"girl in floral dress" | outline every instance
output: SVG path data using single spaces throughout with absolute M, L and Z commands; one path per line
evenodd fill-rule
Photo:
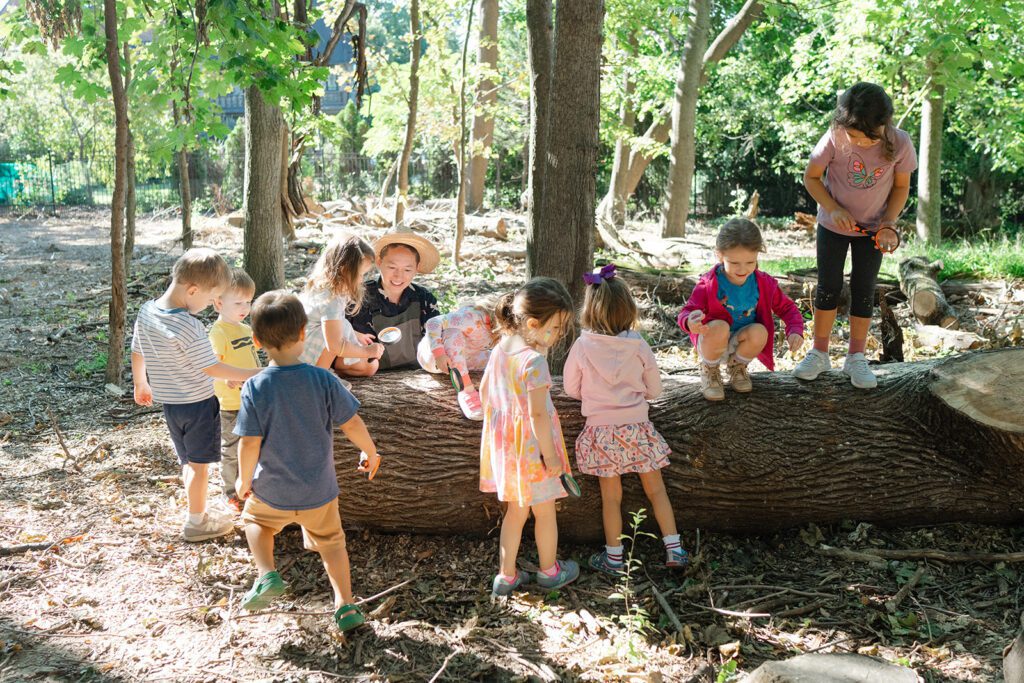
M 559 478 L 569 467 L 561 426 L 549 393 L 551 379 L 545 355 L 548 349 L 558 341 L 573 320 L 573 304 L 563 284 L 549 278 L 534 278 L 517 291 L 503 295 L 495 308 L 495 319 L 504 337 L 492 350 L 480 387 L 483 415 L 480 491 L 497 493 L 498 499 L 507 503 L 500 534 L 500 569 L 492 584 L 492 597 L 506 596 L 530 580 L 529 575 L 518 570 L 516 564 L 523 528 L 531 512 L 535 519 L 535 534 L 541 571 L 536 574 L 537 583 L 545 589 L 558 589 L 578 578 L 579 566 L 571 560 L 557 561 L 557 528 L 555 500 L 567 496 Z
M 688 557 L 680 542 L 674 515 L 660 470 L 669 464 L 670 448 L 648 419 L 648 401 L 658 397 L 662 390 L 659 371 L 652 351 L 644 339 L 634 330 L 638 317 L 637 307 L 627 285 L 615 275 L 615 265 L 607 265 L 598 272 L 584 276 L 587 284 L 582 315 L 583 332 L 571 348 L 564 370 L 564 390 L 569 396 L 582 400 L 582 413 L 588 421 L 576 441 L 575 454 L 580 472 L 599 476 L 606 549 L 590 558 L 589 565 L 596 570 L 616 574 L 623 570 L 621 474 L 638 473 L 662 534 L 666 555 L 666 566 L 672 568 L 685 567 Z

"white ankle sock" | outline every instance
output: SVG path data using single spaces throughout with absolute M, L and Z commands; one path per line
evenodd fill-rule
M 201 524 L 205 516 L 205 512 L 199 513 L 191 513 L 191 512 L 187 514 L 187 521 L 192 524 Z
M 606 545 L 606 554 L 610 563 L 615 565 L 622 564 L 623 560 L 623 555 L 624 549 L 622 545 L 614 546 L 610 546 Z

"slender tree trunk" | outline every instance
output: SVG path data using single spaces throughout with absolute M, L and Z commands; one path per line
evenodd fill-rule
M 180 238 L 183 249 L 191 249 L 193 245 L 193 238 L 191 217 L 192 207 L 191 188 L 189 178 L 189 162 L 187 149 L 183 146 L 176 154 L 179 179 L 179 189 L 182 227 Z M 175 126 L 182 125 L 181 113 L 175 100 L 172 104 L 172 113 Z
M 753 373 L 754 392 L 714 404 L 703 399 L 696 376 L 664 378 L 664 394 L 651 405 L 650 419 L 672 449 L 671 463 L 662 473 L 680 527 L 751 533 L 852 519 L 889 525 L 934 524 L 952 521 L 1019 524 L 1024 520 L 1024 403 L 1008 399 L 1024 381 L 1024 349 L 1001 349 L 920 362 L 887 364 L 869 403 L 849 388 L 849 380 L 838 371 L 825 372 L 814 383 L 802 383 L 787 373 Z M 358 453 L 339 432 L 335 440 L 336 472 L 342 491 L 342 513 L 349 522 L 380 530 L 435 534 L 489 534 L 500 521 L 500 505 L 494 495 L 478 492 L 480 425 L 463 419 L 448 382 L 419 372 L 382 373 L 371 379 L 373 390 L 360 391 L 361 416 L 374 427 L 374 440 L 386 456 L 377 478 L 369 483 L 354 470 Z M 577 474 L 584 495 L 578 500 L 565 501 L 558 513 L 559 538 L 591 542 L 603 539 L 598 478 Z M 569 452 L 585 422 L 578 402 L 565 397 L 557 383 L 552 392 Z M 623 477 L 624 512 L 650 507 L 637 477 Z M 431 426 L 409 439 L 410 419 L 395 419 L 394 395 L 401 394 L 407 415 L 431 415 Z M 756 423 L 757 429 L 736 429 Z
M 467 134 L 466 82 L 468 45 L 471 34 L 472 17 L 474 12 L 475 0 L 470 0 L 466 26 L 466 32 L 463 46 L 459 84 L 459 98 L 458 121 L 459 136 L 456 146 L 455 158 L 458 176 L 458 188 L 456 200 L 456 227 L 452 251 L 454 264 L 459 267 L 461 258 L 461 246 L 464 238 L 465 230 L 466 196 L 467 185 L 466 172 L 467 163 L 466 156 Z
M 243 198 L 244 232 L 243 260 L 245 269 L 255 282 L 258 293 L 284 287 L 284 270 L 280 196 L 281 150 L 281 129 L 283 125 L 280 109 L 275 105 L 266 101 L 262 92 L 254 85 L 245 90 L 246 128 L 244 194 Z
M 941 223 L 941 155 L 944 109 L 944 85 L 933 84 L 931 91 L 924 100 L 922 106 L 922 123 L 920 135 L 920 157 L 922 161 L 918 176 L 918 198 L 916 227 L 919 238 L 934 244 L 938 243 L 942 240 Z
M 470 146 L 471 156 L 467 178 L 468 182 L 467 211 L 476 211 L 483 207 L 486 174 L 493 138 L 495 109 L 498 98 L 496 86 L 490 75 L 497 69 L 498 55 L 498 30 L 499 8 L 498 0 L 482 0 L 478 55 L 478 66 L 485 71 L 485 75 L 477 85 L 476 112 L 473 123 L 472 142 Z
M 306 213 L 305 204 L 301 188 L 301 179 L 299 175 L 299 168 L 301 164 L 301 150 L 296 161 L 291 162 L 292 152 L 291 136 L 288 125 L 282 121 L 280 136 L 279 176 L 280 186 L 279 190 L 282 234 L 290 241 L 295 239 L 294 218 Z
M 627 195 L 625 184 L 631 148 L 631 141 L 636 123 L 636 116 L 631 97 L 635 90 L 635 85 L 628 66 L 624 75 L 623 98 L 619 114 L 619 130 L 616 138 L 612 170 L 608 191 L 606 196 L 608 200 L 601 217 L 617 227 L 622 227 L 625 223 Z
M 666 237 L 678 237 L 685 235 L 685 226 L 690 207 L 690 196 L 694 170 L 695 148 L 695 120 L 697 101 L 703 65 L 703 54 L 705 49 L 710 19 L 710 0 L 690 0 L 689 11 L 691 22 L 688 30 L 675 88 L 672 112 L 672 122 L 670 168 L 662 214 L 662 235 Z
M 624 163 L 614 172 L 608 191 L 598 207 L 598 215 L 604 220 L 611 222 L 612 217 L 611 212 L 613 204 L 617 201 L 623 206 L 627 205 L 649 164 L 656 157 L 648 151 L 651 145 L 663 145 L 668 141 L 671 128 L 671 122 L 666 112 L 666 116 L 652 122 L 642 137 L 630 146 Z M 617 198 L 615 192 L 622 192 Z
M 129 125 L 127 149 L 125 228 L 124 251 L 126 278 L 130 270 L 135 246 L 137 201 L 136 194 L 136 173 L 134 135 Z M 129 44 L 125 42 L 123 48 L 124 53 L 125 73 L 124 79 L 126 94 L 131 83 L 132 76 Z
M 554 48 L 555 55 L 551 86 L 550 115 L 545 170 L 544 208 L 532 245 L 533 255 L 528 257 L 536 267 L 529 275 L 546 275 L 560 280 L 567 288 L 577 304 L 582 304 L 583 292 L 582 275 L 591 269 L 594 245 L 598 136 L 600 120 L 600 69 L 604 4 L 602 0 L 561 0 L 557 9 Z M 553 372 L 560 372 L 568 347 L 561 345 L 553 350 L 550 362 Z
M 527 195 L 527 277 L 539 274 L 539 249 L 537 245 L 540 222 L 544 204 L 546 159 L 547 149 L 554 46 L 552 38 L 552 0 L 526 0 L 526 11 L 528 34 L 529 67 L 531 83 L 530 96 L 529 167 Z
M 124 365 L 126 313 L 126 281 L 123 228 L 126 188 L 129 122 L 125 89 L 121 71 L 118 29 L 117 5 L 115 0 L 104 0 L 103 9 L 106 60 L 115 114 L 115 170 L 111 212 L 110 242 L 111 254 L 111 297 L 108 320 L 109 328 L 108 355 L 105 376 L 106 382 L 119 385 Z
M 421 52 L 419 0 L 410 0 L 410 65 L 408 107 L 403 146 L 398 164 L 398 176 L 393 224 L 397 225 L 403 221 L 406 207 L 409 184 L 409 166 L 415 135 L 419 89 L 419 67 Z

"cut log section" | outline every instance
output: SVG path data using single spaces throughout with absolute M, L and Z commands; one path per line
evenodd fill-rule
M 930 263 L 925 257 L 915 256 L 901 262 L 898 269 L 901 289 L 907 297 L 915 317 L 921 322 L 927 325 L 936 324 L 946 328 L 954 329 L 958 326 L 956 314 L 948 303 L 936 277 L 943 267 L 941 259 Z
M 664 395 L 651 406 L 651 419 L 674 451 L 664 477 L 680 527 L 742 532 L 762 532 L 811 523 L 825 524 L 851 519 L 891 525 L 931 524 L 947 522 L 1024 523 L 1024 401 L 1018 388 L 1024 384 L 1024 348 L 969 353 L 947 359 L 879 366 L 879 387 L 869 392 L 854 390 L 845 376 L 834 370 L 807 384 L 782 373 L 753 373 L 754 392 L 741 396 L 728 389 L 726 401 L 712 404 L 701 397 L 697 377 L 666 378 Z M 383 456 L 382 467 L 372 483 L 355 473 L 358 452 L 339 434 L 335 449 L 343 515 L 349 523 L 382 531 L 480 535 L 491 533 L 500 522 L 500 505 L 494 495 L 478 492 L 480 424 L 463 419 L 448 381 L 419 372 L 398 372 L 355 382 L 354 391 L 362 403 L 361 413 Z M 560 537 L 581 541 L 602 539 L 599 488 L 596 478 L 580 475 L 583 497 L 559 502 Z M 557 385 L 553 391 L 570 451 L 583 423 L 578 402 L 566 398 Z M 625 510 L 650 509 L 636 477 L 623 477 Z

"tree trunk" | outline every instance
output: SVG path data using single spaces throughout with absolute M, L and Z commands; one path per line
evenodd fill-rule
M 280 128 L 280 153 L 279 157 L 280 169 L 279 173 L 280 189 L 279 193 L 282 233 L 289 241 L 295 239 L 294 218 L 306 213 L 306 209 L 303 196 L 299 171 L 301 164 L 301 150 L 296 161 L 291 162 L 292 150 L 291 135 L 287 124 L 282 121 Z
M 582 303 L 583 286 L 582 275 L 592 268 L 598 140 L 600 116 L 600 63 L 604 9 L 602 0 L 561 0 L 557 10 L 554 49 L 555 54 L 550 96 L 550 116 L 545 158 L 543 211 L 528 250 L 528 275 L 553 277 L 565 284 L 575 302 Z
M 937 275 L 943 267 L 942 261 L 929 262 L 925 257 L 910 257 L 900 263 L 898 269 L 901 289 L 907 297 L 915 317 L 921 322 L 927 325 L 935 324 L 947 328 L 954 328 L 958 326 L 955 312 L 948 303 L 942 290 L 937 281 Z
M 933 361 L 887 365 L 868 404 L 839 371 L 829 371 L 812 383 L 802 383 L 785 373 L 753 373 L 754 389 L 750 395 L 729 394 L 725 403 L 713 404 L 702 398 L 696 376 L 666 379 L 664 395 L 651 406 L 651 419 L 674 452 L 663 476 L 680 526 L 734 532 L 764 532 L 811 523 L 828 524 L 850 519 L 890 525 L 936 524 L 954 521 L 1011 524 L 1024 523 L 1024 401 L 1010 400 L 1024 380 L 1024 348 L 970 353 Z M 368 384 L 355 383 L 361 411 L 384 458 L 376 480 L 368 482 L 355 472 L 358 451 L 339 434 L 334 445 L 343 516 L 350 523 L 384 531 L 484 535 L 494 531 L 501 519 L 496 496 L 478 492 L 480 425 L 463 418 L 448 383 L 420 372 L 380 373 Z M 596 478 L 578 474 L 583 493 L 580 500 L 561 500 L 558 522 L 561 538 L 592 542 L 602 539 L 599 488 Z M 567 399 L 556 386 L 553 395 L 570 452 L 583 423 L 578 402 Z M 623 477 L 625 512 L 649 506 L 636 476 Z M 431 428 L 422 430 L 421 415 L 431 415 Z M 402 410 L 395 411 L 395 396 L 401 395 Z
M 281 148 L 281 129 L 283 125 L 280 109 L 276 105 L 267 102 L 258 87 L 251 86 L 245 90 L 246 128 L 244 190 L 243 202 L 244 230 L 243 260 L 245 269 L 255 282 L 257 293 L 284 287 L 284 260 L 281 219 L 282 215 L 280 200 Z
M 670 118 L 667 114 L 663 117 L 658 117 L 650 125 L 642 137 L 633 144 L 628 146 L 628 154 L 624 164 L 614 169 L 608 192 L 602 200 L 597 210 L 599 217 L 617 228 L 622 226 L 613 221 L 612 211 L 616 202 L 625 207 L 640 181 L 648 165 L 655 157 L 647 151 L 654 145 L 663 145 L 669 140 L 671 125 Z M 623 224 L 625 215 L 623 211 Z
M 624 74 L 623 91 L 623 100 L 620 107 L 619 118 L 619 130 L 616 138 L 611 176 L 607 193 L 598 211 L 599 218 L 607 221 L 616 228 L 624 226 L 628 196 L 625 185 L 631 149 L 631 142 L 636 124 L 636 115 L 631 98 L 635 90 L 635 84 L 628 66 Z
M 474 12 L 475 0 L 470 0 L 467 19 L 465 36 L 463 45 L 459 83 L 459 102 L 457 127 L 460 135 L 455 146 L 455 160 L 458 176 L 458 188 L 456 200 L 456 226 L 452 248 L 452 256 L 454 265 L 459 268 L 461 257 L 461 248 L 465 233 L 465 223 L 467 180 L 466 176 L 467 164 L 466 156 L 467 136 L 466 85 L 468 45 L 471 34 L 472 17 Z
M 398 163 L 398 178 L 396 190 L 396 201 L 392 225 L 398 225 L 404 220 L 409 184 L 409 165 L 414 141 L 418 108 L 419 80 L 419 66 L 421 51 L 419 0 L 410 0 L 410 32 L 411 36 L 410 53 L 410 65 L 408 107 L 403 146 Z
M 481 16 L 478 53 L 478 65 L 486 75 L 478 82 L 475 108 L 477 113 L 474 118 L 470 150 L 472 154 L 467 175 L 468 182 L 466 207 L 467 211 L 477 211 L 483 207 L 486 173 L 493 139 L 495 107 L 498 99 L 496 85 L 490 76 L 497 69 L 498 53 L 498 30 L 499 8 L 498 0 L 481 0 Z
M 187 149 L 183 146 L 176 154 L 178 169 L 182 227 L 180 239 L 183 249 L 191 249 L 193 245 L 193 238 L 191 217 L 192 205 L 189 165 Z M 173 122 L 176 127 L 182 125 L 183 121 L 176 100 L 172 105 Z
M 126 197 L 125 220 L 124 257 L 125 264 L 126 278 L 130 269 L 134 251 L 136 232 L 137 199 L 136 194 L 136 172 L 134 135 L 129 126 L 128 133 L 126 164 Z M 130 65 L 128 44 L 126 43 L 124 48 L 126 69 L 125 84 L 126 92 L 130 81 Z
M 916 225 L 918 238 L 934 244 L 941 242 L 941 153 L 943 126 L 944 86 L 933 82 L 931 91 L 924 100 L 922 106 L 922 122 L 920 136 L 920 155 L 921 163 L 918 176 L 918 200 Z
M 543 209 L 545 186 L 545 162 L 547 150 L 553 56 L 552 27 L 552 0 L 526 0 L 526 12 L 528 33 L 529 67 L 531 83 L 530 93 L 529 169 L 527 193 L 527 276 L 536 275 L 538 251 L 534 246 Z
M 670 167 L 662 215 L 662 237 L 680 237 L 685 235 L 686 222 L 690 208 L 690 196 L 694 170 L 695 148 L 695 119 L 698 93 L 703 67 L 703 55 L 707 41 L 710 18 L 710 0 L 690 0 L 689 13 L 691 22 L 688 30 L 675 88 L 672 112 L 672 121 Z
M 104 0 L 103 11 L 106 59 L 115 113 L 115 169 L 111 208 L 110 245 L 111 253 L 111 299 L 108 312 L 109 337 L 105 381 L 119 386 L 124 365 L 126 313 L 126 278 L 123 229 L 126 189 L 129 124 L 126 94 L 121 72 L 120 57 L 120 43 L 118 39 L 118 20 L 115 0 Z

